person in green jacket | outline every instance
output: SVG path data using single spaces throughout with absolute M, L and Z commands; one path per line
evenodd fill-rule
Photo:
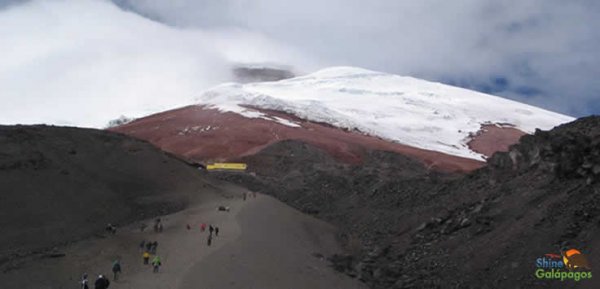
M 121 264 L 119 259 L 118 259 L 113 262 L 112 273 L 113 271 L 113 280 L 115 281 L 117 280 L 119 275 L 121 272 Z
M 158 274 L 159 268 L 162 264 L 159 256 L 155 256 L 152 261 L 151 263 L 153 267 L 153 272 Z

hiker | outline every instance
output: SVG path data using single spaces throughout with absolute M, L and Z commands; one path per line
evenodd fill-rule
M 210 246 L 211 246 L 212 240 L 212 234 L 208 236 L 207 241 L 207 245 Z
M 109 234 L 110 233 L 114 235 L 116 234 L 116 227 L 110 223 L 108 224 L 107 225 L 106 230 Z
M 161 225 L 162 227 L 161 223 L 161 219 L 159 218 L 158 217 L 155 221 L 154 228 L 154 230 L 157 234 L 159 231 Z
M 191 230 L 191 226 L 188 224 L 186 224 L 186 228 L 187 230 Z
M 141 251 L 143 251 L 145 247 L 146 243 L 146 242 L 144 239 L 140 244 L 139 246 Z
M 95 282 L 95 289 L 106 289 L 109 287 L 110 283 L 110 282 L 107 278 L 102 275 L 99 275 L 97 280 Z
M 121 273 L 121 265 L 119 259 L 118 259 L 114 261 L 112 269 L 113 275 L 113 279 L 115 282 L 118 278 L 119 273 Z
M 157 250 L 158 242 L 156 241 L 155 240 L 152 244 L 151 252 L 154 254 L 156 254 Z
M 219 232 L 219 228 L 215 226 L 214 231 L 215 229 L 215 236 L 218 236 Z
M 87 273 L 84 273 L 82 277 L 81 284 L 81 289 L 89 289 L 88 283 L 89 281 L 88 282 L 88 277 Z
M 211 236 L 214 230 L 213 226 L 211 225 L 209 225 L 209 233 Z
M 153 243 L 149 241 L 150 242 L 146 243 L 145 248 L 146 246 L 146 251 L 151 252 L 152 247 Z
M 206 224 L 204 223 L 203 222 L 200 226 L 201 232 L 204 232 L 206 229 Z
M 149 263 L 150 253 L 147 251 L 145 251 L 142 256 L 143 258 L 143 264 L 146 265 Z
M 245 201 L 247 197 L 247 193 L 244 192 L 243 195 L 243 200 Z
M 152 261 L 153 271 L 154 273 L 158 273 L 159 269 L 159 268 L 162 264 L 159 256 L 155 256 Z

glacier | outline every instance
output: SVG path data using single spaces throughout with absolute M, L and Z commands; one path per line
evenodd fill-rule
M 218 109 L 224 112 L 234 112 L 250 118 L 267 118 L 265 114 L 252 108 L 282 111 L 310 121 L 326 123 L 341 128 L 357 131 L 391 141 L 415 147 L 478 160 L 484 160 L 485 156 L 470 149 L 467 144 L 471 136 L 479 131 L 485 124 L 510 126 L 530 134 L 537 129 L 548 130 L 560 124 L 574 120 L 574 118 L 518 102 L 479 92 L 415 78 L 384 73 L 353 67 L 331 67 L 306 75 L 279 81 L 241 84 L 237 83 L 225 83 L 202 92 L 195 100 L 196 104 Z

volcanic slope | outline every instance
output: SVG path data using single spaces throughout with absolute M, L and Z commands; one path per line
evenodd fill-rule
M 446 171 L 469 171 L 482 166 L 485 159 L 497 151 L 505 150 L 523 135 L 532 132 L 537 128 L 550 129 L 573 118 L 502 98 L 442 84 L 350 67 L 334 67 L 303 76 L 278 81 L 242 84 L 228 83 L 203 92 L 197 99 L 198 104 L 153 115 L 110 129 L 149 141 L 165 150 L 199 162 L 234 159 L 256 153 L 267 146 L 282 140 L 299 140 L 320 148 L 344 163 L 361 163 L 366 150 L 379 150 L 400 153 L 421 161 L 426 166 Z
M 219 177 L 274 195 L 295 207 L 339 226 L 349 254 L 331 258 L 338 269 L 365 282 L 372 288 L 563 288 L 568 283 L 569 288 L 598 288 L 600 279 L 573 281 L 540 280 L 535 277 L 536 259 L 547 254 L 558 254 L 566 248 L 577 248 L 585 254 L 592 265 L 600 263 L 600 160 L 600 117 L 588 117 L 558 127 L 550 131 L 537 131 L 532 135 L 525 136 L 507 152 L 495 153 L 486 167 L 466 175 L 449 175 L 428 170 L 419 163 L 393 153 L 376 151 L 369 152 L 367 165 L 357 166 L 338 164 L 323 151 L 309 144 L 293 141 L 281 142 L 242 160 L 248 163 L 252 174 L 241 175 L 220 173 Z
M 78 240 L 102 233 L 107 223 L 121 225 L 137 220 L 180 210 L 217 192 L 194 168 L 143 141 L 137 140 L 123 135 L 99 130 L 45 126 L 0 126 L 0 225 L 2 232 L 0 239 L 0 264 L 4 265 L 15 257 L 29 255 L 33 252 L 42 253 L 47 249 L 64 243 Z
M 300 140 L 311 144 L 322 149 L 341 163 L 359 164 L 363 162 L 366 151 L 374 149 L 395 152 L 413 157 L 430 167 L 446 171 L 468 171 L 481 167 L 484 163 L 480 161 L 445 154 L 438 152 L 416 148 L 370 136 L 354 131 L 348 131 L 325 124 L 306 121 L 285 113 L 269 110 L 270 119 L 258 118 L 248 118 L 232 112 L 225 112 L 200 106 L 189 106 L 139 119 L 127 124 L 109 130 L 119 132 L 141 139 L 146 140 L 167 151 L 194 162 L 230 161 L 254 154 L 272 144 L 287 140 Z M 298 123 L 302 127 L 294 128 L 280 123 L 284 121 Z

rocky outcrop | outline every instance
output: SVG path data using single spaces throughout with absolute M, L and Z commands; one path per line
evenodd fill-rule
M 571 124 L 564 125 L 552 131 L 543 131 L 537 130 L 534 135 L 527 135 L 521 138 L 519 144 L 512 146 L 507 153 L 496 153 L 488 162 L 493 169 L 510 169 L 523 172 L 523 171 L 538 170 L 564 179 L 575 178 L 584 178 L 587 184 L 600 180 L 600 140 L 597 129 L 600 125 L 595 117 L 589 118 L 581 119 Z
M 243 83 L 253 82 L 276 81 L 291 78 L 295 76 L 291 68 L 287 67 L 281 67 L 249 66 L 244 66 L 240 65 L 233 68 L 232 71 L 235 81 Z

